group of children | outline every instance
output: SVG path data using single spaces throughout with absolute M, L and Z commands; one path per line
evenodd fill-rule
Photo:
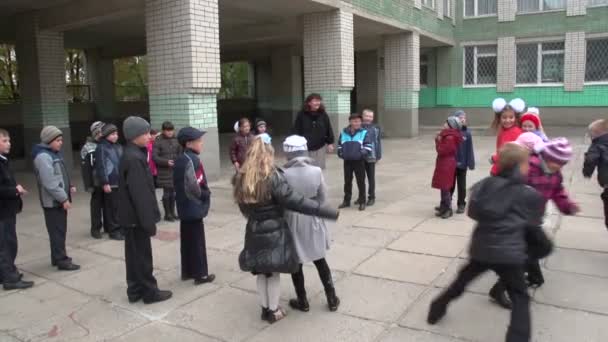
M 495 114 L 493 125 L 497 132 L 496 147 L 497 153 L 491 157 L 491 175 L 473 186 L 467 214 L 477 222 L 470 245 L 470 261 L 460 271 L 453 283 L 432 302 L 427 319 L 429 324 L 436 324 L 445 314 L 449 303 L 461 295 L 468 284 L 485 271 L 492 270 L 499 276 L 499 280 L 489 292 L 491 299 L 504 308 L 511 309 L 511 322 L 505 339 L 509 342 L 530 341 L 530 324 L 528 287 L 541 287 L 545 281 L 538 260 L 549 255 L 553 245 L 541 228 L 547 202 L 551 199 L 563 215 L 575 215 L 581 208 L 570 199 L 564 188 L 561 170 L 571 159 L 573 154 L 571 145 L 566 138 L 549 139 L 543 129 L 538 110 L 534 107 L 527 110 L 523 99 L 514 99 L 508 103 L 503 99 L 495 99 L 492 106 Z M 466 131 L 466 116 L 458 110 L 447 119 L 443 129 L 436 137 L 437 160 L 432 186 L 441 190 L 441 205 L 436 208 L 438 217 L 450 218 L 453 185 L 458 179 L 458 167 L 474 169 L 474 162 L 467 162 L 466 156 L 472 156 L 472 144 L 470 132 Z M 605 189 L 601 196 L 604 203 L 606 223 L 608 229 L 608 146 L 608 120 L 596 120 L 589 127 L 592 143 L 585 156 L 583 175 L 588 178 L 598 168 L 598 183 Z M 464 212 L 465 204 L 461 199 L 459 186 L 458 213 Z

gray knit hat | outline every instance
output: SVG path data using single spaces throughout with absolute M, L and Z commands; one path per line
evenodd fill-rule
M 101 130 L 104 125 L 104 123 L 100 121 L 95 121 L 90 127 L 91 136 L 94 137 L 95 137 L 101 133 Z
M 451 116 L 447 118 L 447 123 L 450 128 L 457 129 L 461 129 L 462 125 L 462 124 L 459 118 L 455 116 Z
M 131 117 L 126 118 L 123 124 L 123 134 L 126 140 L 130 141 L 140 136 L 149 132 L 150 130 L 150 125 L 144 118 L 133 116 L 129 116 Z
M 107 137 L 113 133 L 118 131 L 118 129 L 114 124 L 108 123 L 106 124 L 104 124 L 101 130 L 101 136 L 105 138 L 106 137 Z
M 42 143 L 49 144 L 53 141 L 59 137 L 63 135 L 63 132 L 55 126 L 45 126 L 42 130 L 40 134 L 40 138 Z

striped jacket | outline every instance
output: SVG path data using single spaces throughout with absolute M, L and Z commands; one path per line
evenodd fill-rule
M 353 132 L 349 126 L 344 128 L 340 135 L 338 146 L 338 155 L 341 159 L 349 161 L 354 160 L 363 160 L 368 154 L 372 152 L 373 145 L 371 141 L 367 129 L 361 128 Z

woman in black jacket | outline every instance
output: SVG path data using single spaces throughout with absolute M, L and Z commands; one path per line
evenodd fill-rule
M 318 94 L 312 93 L 306 99 L 302 111 L 298 113 L 291 133 L 305 137 L 308 143 L 309 157 L 315 160 L 315 164 L 325 170 L 326 146 L 329 153 L 333 152 L 334 148 L 334 134 L 330 119 L 322 103 L 322 97 Z
M 246 160 L 233 179 L 235 200 L 244 216 L 248 219 L 246 229 L 244 248 L 239 257 L 240 269 L 257 275 L 257 285 L 262 307 L 262 319 L 273 323 L 285 317 L 286 313 L 278 306 L 280 293 L 280 278 L 279 273 L 294 273 L 298 268 L 298 258 L 290 231 L 284 216 L 285 209 L 335 220 L 339 214 L 338 210 L 321 206 L 319 202 L 306 198 L 300 194 L 294 192 L 287 182 L 281 170 L 274 166 L 274 151 L 271 145 L 258 138 L 253 142 L 248 150 Z

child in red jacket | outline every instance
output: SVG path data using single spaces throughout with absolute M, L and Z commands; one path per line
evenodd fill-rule
M 514 99 L 508 103 L 503 98 L 498 98 L 493 101 L 492 107 L 495 113 L 495 117 L 491 127 L 497 131 L 496 150 L 497 151 L 506 143 L 515 141 L 522 132 L 521 128 L 519 126 L 519 120 L 521 113 L 525 111 L 525 104 L 523 100 L 519 99 Z M 491 161 L 492 165 L 491 172 L 492 175 L 498 175 L 498 169 L 496 159 L 497 153 L 492 156 Z
M 437 155 L 436 164 L 432 180 L 432 187 L 440 190 L 441 194 L 441 199 L 440 206 L 436 208 L 436 216 L 446 219 L 453 215 L 451 207 L 452 198 L 451 189 L 453 185 L 456 167 L 457 163 L 456 156 L 459 144 L 462 142 L 462 135 L 460 131 L 462 123 L 458 117 L 450 116 L 446 121 L 444 128 L 437 136 L 435 140 Z

